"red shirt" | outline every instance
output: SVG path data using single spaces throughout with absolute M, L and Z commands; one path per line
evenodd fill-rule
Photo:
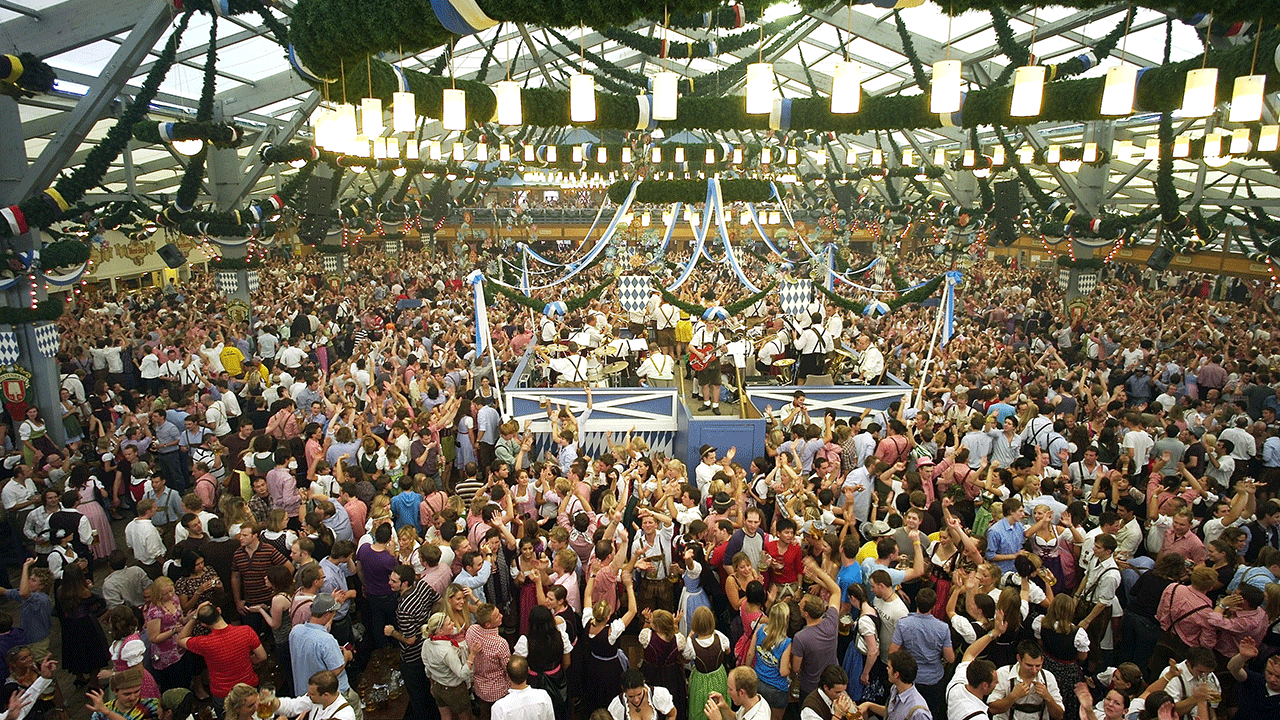
M 777 539 L 765 543 L 764 550 L 770 557 L 781 562 L 783 567 L 771 569 L 771 584 L 786 584 L 798 582 L 803 570 L 803 553 L 798 542 L 793 541 L 788 547 L 785 552 L 781 550 Z
M 244 683 L 257 688 L 259 680 L 252 666 L 252 654 L 261 644 L 255 631 L 247 624 L 212 630 L 207 635 L 190 637 L 187 641 L 187 649 L 204 657 L 210 676 L 210 692 L 217 698 L 224 698 L 237 683 Z

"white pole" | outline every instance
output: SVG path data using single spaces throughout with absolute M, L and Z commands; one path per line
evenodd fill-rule
M 938 315 L 935 320 L 927 355 L 921 370 L 919 386 L 913 406 L 922 407 L 923 390 L 936 345 L 937 338 L 941 327 L 946 306 L 946 292 L 950 291 L 950 285 L 946 283 L 943 295 L 940 299 Z

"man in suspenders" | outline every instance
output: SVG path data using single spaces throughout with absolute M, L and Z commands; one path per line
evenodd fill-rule
M 1093 564 L 1088 569 L 1084 580 L 1077 591 L 1076 620 L 1079 626 L 1085 628 L 1093 647 L 1100 647 L 1100 643 L 1112 616 L 1111 607 L 1121 581 L 1121 574 L 1113 556 L 1118 545 L 1114 535 L 1102 534 L 1095 539 L 1093 549 Z
M 1064 709 L 1056 678 L 1043 669 L 1044 658 L 1042 650 L 1035 640 L 1027 640 L 1018 645 L 1018 663 L 997 670 L 995 686 L 989 698 L 989 706 L 992 720 L 1063 720 Z
M 798 377 L 797 384 L 804 385 L 808 376 L 824 374 L 826 366 L 827 343 L 825 329 L 821 321 L 821 317 L 815 314 L 811 319 L 811 323 L 803 332 L 798 342 L 799 362 L 797 373 Z

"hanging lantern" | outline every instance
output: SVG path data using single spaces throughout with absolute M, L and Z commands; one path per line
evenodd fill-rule
M 1190 139 L 1185 133 L 1176 137 L 1175 140 L 1172 155 L 1175 158 L 1186 158 L 1189 156 L 1190 144 L 1189 146 Z
M 452 145 L 452 159 L 456 162 L 460 162 L 466 159 L 466 149 L 460 139 Z
M 662 151 L 660 146 L 653 146 L 651 154 L 651 162 L 656 164 L 662 162 Z
M 313 137 L 313 141 L 316 147 L 323 149 L 329 149 L 331 142 L 333 112 L 324 107 L 318 107 L 311 118 Z
M 1061 150 L 1060 146 L 1056 144 L 1051 144 L 1046 152 L 1045 161 L 1047 164 L 1054 165 L 1059 163 L 1061 159 Z
M 361 121 L 360 134 L 370 138 L 380 136 L 384 129 L 381 98 L 362 98 L 361 103 L 361 110 L 360 117 Z
M 1230 111 L 1228 121 L 1235 123 L 1258 122 L 1262 116 L 1265 80 L 1266 75 L 1249 75 L 1235 78 Z
M 525 144 L 523 154 L 524 162 L 531 163 L 535 161 L 536 157 L 536 151 L 534 146 Z
M 961 64 L 960 60 L 942 60 L 934 63 L 931 89 L 930 112 L 936 114 L 950 114 L 959 111 L 961 107 L 961 93 L 962 87 Z
M 773 65 L 769 63 L 751 63 L 747 69 L 746 94 L 746 113 L 755 115 L 768 114 L 772 112 L 774 97 L 774 86 Z
M 743 148 L 735 146 L 732 153 L 732 165 L 738 165 L 742 164 L 743 160 Z
M 574 145 L 571 149 L 571 161 L 576 164 L 583 162 L 583 148 L 579 145 Z
M 1129 65 L 1120 65 L 1112 67 L 1107 70 L 1103 96 L 1101 104 L 1100 114 L 1106 116 L 1124 116 L 1132 114 L 1137 80 L 1137 67 Z
M 1259 141 L 1256 148 L 1258 152 L 1275 152 L 1280 146 L 1280 125 L 1263 125 L 1260 131 Z
M 498 124 L 504 126 L 515 126 L 523 124 L 521 86 L 513 81 L 499 81 L 494 87 L 497 104 L 496 114 Z
M 511 157 L 511 148 L 509 144 L 504 142 L 499 145 L 499 162 L 509 162 Z
M 972 149 L 967 149 L 963 151 L 962 160 L 962 167 L 967 168 L 973 168 L 976 163 L 976 152 Z
M 685 162 L 685 150 L 683 146 L 677 146 L 674 151 L 674 163 L 680 164 Z
M 415 131 L 417 122 L 416 109 L 416 99 L 414 94 L 410 92 L 394 92 L 393 97 L 392 120 L 393 132 L 400 133 L 410 133 Z
M 488 155 L 489 155 L 487 143 L 483 142 L 478 143 L 476 147 L 476 159 L 480 162 L 488 162 Z
M 856 113 L 860 110 L 861 80 L 862 67 L 857 63 L 843 61 L 835 63 L 832 71 L 831 114 L 851 114 Z
M 656 121 L 672 121 L 677 119 L 678 95 L 678 84 L 679 76 L 673 72 L 664 70 L 657 73 L 652 80 L 653 97 L 651 117 Z
M 623 146 L 621 150 L 621 163 L 628 164 L 633 161 L 633 152 L 631 146 Z
M 940 147 L 935 149 L 933 159 L 933 164 L 937 166 L 944 166 L 946 163 L 946 150 Z
M 416 140 L 411 138 L 406 140 L 405 151 L 405 159 L 410 160 L 420 160 L 420 147 Z
M 704 157 L 704 164 L 709 165 L 715 164 L 716 160 L 716 156 L 714 148 L 709 147 L 705 150 Z
M 1237 128 L 1232 133 L 1232 138 L 1229 147 L 1229 153 L 1235 155 L 1240 155 L 1248 153 L 1252 146 L 1249 128 Z
M 1003 167 L 1006 163 L 1006 159 L 1005 150 L 1003 145 L 997 145 L 993 148 L 992 157 L 992 165 L 995 167 Z
M 1186 77 L 1182 107 L 1178 111 L 1181 117 L 1190 118 L 1202 118 L 1212 115 L 1216 101 L 1216 89 L 1218 73 L 1217 68 L 1202 68 L 1189 71 Z
M 1098 146 L 1096 142 L 1089 142 L 1084 145 L 1082 156 L 1082 161 L 1086 163 L 1096 163 L 1098 160 Z
M 399 140 L 393 137 L 385 138 L 385 144 L 386 154 L 389 159 L 394 159 L 398 160 L 400 156 Z
M 442 157 L 442 151 L 441 142 L 438 140 L 431 140 L 428 145 L 428 154 L 430 161 L 439 162 Z
M 607 148 L 602 145 L 597 148 L 596 157 L 596 162 L 599 164 L 603 164 L 607 163 L 608 155 Z
M 786 161 L 788 165 L 796 165 L 798 162 L 798 153 L 795 147 L 791 147 L 787 149 L 786 157 Z
M 589 123 L 596 121 L 596 103 L 595 80 L 593 76 L 579 73 L 570 77 L 570 118 L 573 123 Z
M 442 124 L 445 130 L 454 131 L 460 131 L 466 129 L 466 112 L 465 91 L 451 88 L 443 90 Z
M 387 145 L 384 139 L 380 137 L 375 137 L 373 140 L 373 159 L 378 160 L 387 158 Z
M 764 165 L 769 165 L 772 161 L 772 149 L 766 146 L 761 149 L 760 163 Z
M 1043 93 L 1046 68 L 1041 65 L 1029 65 L 1020 67 L 1015 70 L 1014 85 L 1009 113 L 1011 117 L 1034 117 L 1039 115 L 1042 107 Z
M 1117 160 L 1128 163 L 1132 160 L 1134 148 L 1132 141 L 1126 140 L 1115 140 L 1113 147 L 1113 153 Z
M 1159 139 L 1155 137 L 1152 137 L 1147 139 L 1144 149 L 1143 159 L 1149 161 L 1155 161 L 1159 159 L 1160 155 L 1160 146 Z
M 356 109 L 354 105 L 345 103 L 338 106 L 336 111 L 334 133 L 333 140 L 335 144 L 342 145 L 350 142 L 357 136 Z

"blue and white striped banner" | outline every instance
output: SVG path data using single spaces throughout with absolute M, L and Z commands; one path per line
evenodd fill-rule
M 704 205 L 708 210 L 701 219 L 701 229 L 690 223 L 696 240 L 696 244 L 688 260 L 677 279 L 667 287 L 668 292 L 673 292 L 681 286 L 691 275 L 693 270 L 702 254 L 707 234 L 710 228 L 713 204 L 713 183 L 709 180 L 706 198 Z
M 733 270 L 742 284 L 752 293 L 757 293 L 761 290 L 752 283 L 741 268 L 735 255 L 726 226 L 722 198 L 722 192 L 719 179 L 712 179 L 710 182 L 714 197 L 714 207 L 708 203 L 707 210 L 708 215 L 714 212 L 718 232 L 725 249 L 725 254 L 730 266 Z
M 478 270 L 468 275 L 467 280 L 473 288 L 473 297 L 475 304 L 475 351 L 477 360 L 483 356 L 488 347 L 491 338 L 488 321 L 483 286 L 483 274 Z
M 943 323 L 940 336 L 940 345 L 945 346 L 954 335 L 955 288 L 961 282 L 962 274 L 955 270 L 946 272 L 942 301 Z

